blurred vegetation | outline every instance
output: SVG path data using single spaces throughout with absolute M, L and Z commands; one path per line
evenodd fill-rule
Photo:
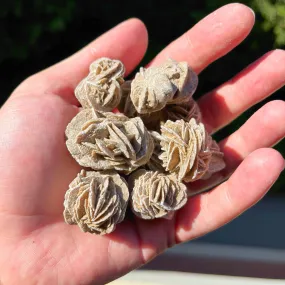
M 99 1 L 51 0 L 47 1 L 41 0 L 11 0 L 9 1 L 1 1 L 0 10 L 0 75 L 2 79 L 2 90 L 1 104 L 5 101 L 13 89 L 26 77 L 62 59 L 76 51 L 104 32 L 120 22 L 130 17 L 138 17 L 144 21 L 149 31 L 149 48 L 142 64 L 146 63 L 160 51 L 163 47 L 190 28 L 202 18 L 221 6 L 231 2 L 224 0 L 204 0 L 188 1 L 184 0 L 168 1 L 154 0 L 132 1 Z M 256 24 L 250 36 L 238 47 L 229 54 L 206 69 L 200 76 L 200 83 L 197 91 L 196 98 L 205 92 L 227 80 L 246 66 L 268 51 L 274 48 L 283 48 L 285 44 L 285 0 L 246 0 L 241 2 L 252 7 L 256 13 Z M 267 101 L 263 101 L 249 110 L 230 125 L 217 134 L 215 138 L 220 139 L 228 135 L 243 124 L 249 117 L 255 111 Z M 273 192 L 281 191 L 285 184 L 285 175 L 283 174 L 274 188 Z M 284 88 L 269 99 L 283 99 Z M 285 143 L 283 142 L 276 147 L 281 153 L 285 154 Z
M 273 32 L 275 46 L 280 46 L 285 45 L 285 0 L 277 0 L 273 1 L 269 0 L 253 0 L 253 7 L 258 10 L 260 14 L 263 18 L 261 25 L 262 29 L 267 32 Z

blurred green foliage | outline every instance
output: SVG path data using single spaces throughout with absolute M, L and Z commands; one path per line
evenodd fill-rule
M 2 79 L 2 95 L 1 99 L 3 103 L 14 88 L 26 77 L 70 55 L 104 32 L 125 19 L 132 17 L 138 17 L 144 21 L 149 31 L 149 49 L 142 63 L 146 63 L 158 53 L 163 47 L 197 23 L 201 19 L 216 9 L 231 2 L 226 0 L 203 0 L 189 1 L 185 0 L 167 1 L 158 0 L 128 1 L 124 0 L 118 1 L 106 1 L 86 0 L 82 1 L 68 0 L 12 0 L 0 2 L 0 36 L 1 40 L 0 51 L 0 75 Z M 265 53 L 276 47 L 283 48 L 285 44 L 285 0 L 246 0 L 241 2 L 253 8 L 256 14 L 256 24 L 251 34 L 241 45 L 209 67 L 201 74 L 199 88 L 195 94 L 196 98 L 230 78 L 239 71 Z M 216 135 L 216 139 L 222 139 L 242 125 L 249 117 L 255 111 L 268 101 L 268 99 L 253 107 Z M 280 191 L 285 184 L 285 176 L 283 173 L 273 191 Z M 283 99 L 284 88 L 271 97 L 270 99 Z M 283 142 L 276 147 L 280 152 L 285 153 L 285 143 Z
M 285 45 L 285 0 L 274 0 L 276 1 L 268 0 L 254 0 L 253 3 L 253 7 L 257 10 L 258 10 L 262 17 L 263 17 L 263 21 L 261 25 L 264 31 L 272 31 L 274 35 L 275 41 L 275 46 L 280 46 Z
M 48 35 L 51 41 L 49 44 L 40 46 L 42 52 L 47 51 L 51 46 L 53 42 L 52 38 L 52 34 L 63 32 L 65 31 L 69 22 L 73 19 L 76 6 L 74 1 L 65 0 L 67 1 L 41 1 L 43 0 L 31 1 L 14 0 L 12 1 L 1 1 L 0 12 L 0 19 L 1 23 L 0 28 L 0 36 L 1 40 L 0 51 L 0 63 L 3 61 L 11 58 L 16 59 L 26 59 L 33 51 L 33 49 L 42 38 Z

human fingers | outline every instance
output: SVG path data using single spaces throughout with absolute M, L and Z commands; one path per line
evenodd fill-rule
M 216 89 L 201 97 L 198 102 L 203 116 L 203 122 L 206 124 L 208 131 L 213 132 L 221 128 L 229 123 L 253 105 L 257 103 L 270 95 L 280 88 L 285 85 L 285 52 L 282 50 L 275 50 L 266 54 L 248 67 L 232 79 Z
M 240 164 L 249 154 L 257 149 L 267 147 L 272 147 L 285 137 L 285 126 L 283 122 L 285 121 L 285 102 L 280 100 L 276 100 L 268 103 L 261 108 L 254 114 L 251 116 L 245 124 L 228 137 L 223 140 L 219 143 L 221 150 L 224 154 L 224 159 L 226 163 L 226 168 L 219 172 L 214 174 L 208 180 L 201 180 L 191 183 L 191 188 L 188 195 L 194 195 L 212 188 L 218 184 L 226 180 Z
M 254 24 L 255 18 L 253 11 L 243 4 L 234 3 L 223 6 L 203 19 L 180 37 L 171 43 L 157 55 L 151 63 L 153 65 L 157 65 L 169 58 L 179 61 L 187 61 L 189 65 L 193 68 L 195 72 L 199 73 L 214 61 L 228 53 L 230 51 L 245 39 L 250 32 Z
M 239 129 L 228 137 L 219 143 L 221 150 L 225 153 L 226 169 L 227 175 L 237 168 L 241 161 L 246 158 L 249 154 L 257 149 L 261 148 L 273 146 L 285 137 L 285 126 L 283 122 L 285 121 L 285 101 L 277 100 L 268 103 L 260 109 Z
M 259 149 L 250 154 L 241 164 L 230 178 L 225 182 L 209 192 L 198 195 L 189 199 L 187 205 L 178 212 L 176 219 L 176 242 L 182 242 L 196 238 L 214 230 L 229 222 L 260 200 L 265 195 L 272 185 L 277 179 L 284 168 L 284 159 L 278 152 L 272 149 Z

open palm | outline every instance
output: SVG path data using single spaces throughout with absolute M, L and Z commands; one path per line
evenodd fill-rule
M 284 166 L 284 161 L 281 155 L 270 147 L 283 138 L 285 131 L 285 103 L 281 101 L 272 101 L 261 108 L 237 131 L 219 144 L 224 152 L 227 168 L 214 179 L 224 179 L 233 172 L 230 178 L 209 192 L 190 198 L 188 204 L 171 220 L 146 221 L 142 220 L 127 220 L 118 225 L 115 232 L 106 236 L 97 236 L 81 232 L 78 227 L 65 224 L 62 216 L 64 195 L 70 183 L 81 169 L 66 150 L 64 134 L 67 123 L 78 113 L 78 104 L 73 93 L 74 88 L 87 73 L 89 64 L 97 58 L 104 56 L 120 60 L 126 65 L 127 74 L 134 69 L 144 55 L 147 45 L 147 32 L 143 24 L 137 19 L 131 19 L 117 26 L 71 57 L 27 79 L 16 89 L 0 111 L 0 255 L 0 283 L 7 284 L 104 284 L 145 263 L 169 247 L 205 234 L 227 223 L 259 200 L 268 190 L 278 177 Z M 276 50 L 268 53 L 230 81 L 203 96 L 199 102 L 204 122 L 210 132 L 214 132 L 230 122 L 251 106 L 271 94 L 285 83 L 285 52 Z M 150 64 L 158 64 L 170 57 L 179 61 L 187 61 L 198 74 L 215 60 L 227 53 L 242 41 L 249 33 L 254 23 L 254 15 L 250 9 L 240 4 L 231 4 L 223 7 L 207 17 L 167 47 Z

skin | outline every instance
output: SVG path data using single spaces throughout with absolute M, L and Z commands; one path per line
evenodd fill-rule
M 263 106 L 239 129 L 219 144 L 225 153 L 227 168 L 221 175 L 223 179 L 232 174 L 228 180 L 215 187 L 212 191 L 195 196 L 172 220 L 128 220 L 118 225 L 115 232 L 105 237 L 82 233 L 78 227 L 65 224 L 62 216 L 64 195 L 68 185 L 80 170 L 65 148 L 64 133 L 67 123 L 78 113 L 78 104 L 73 93 L 74 88 L 88 72 L 89 63 L 102 56 L 119 59 L 125 64 L 127 73 L 134 69 L 143 57 L 147 47 L 147 30 L 139 19 L 130 19 L 117 26 L 74 55 L 61 62 L 26 79 L 12 94 L 0 111 L 0 249 L 0 283 L 5 285 L 24 284 L 104 284 L 142 265 L 175 244 L 191 240 L 223 226 L 260 200 L 276 180 L 285 166 L 281 154 L 270 148 L 285 136 L 285 102 L 273 101 Z M 235 77 L 202 97 L 199 102 L 207 129 L 212 133 L 229 123 L 247 109 L 283 86 L 285 82 L 285 51 L 275 50 L 265 55 Z M 211 63 L 229 52 L 248 35 L 254 24 L 254 15 L 249 8 L 241 4 L 231 4 L 223 7 L 208 16 L 168 46 L 150 64 L 159 64 L 169 57 L 188 62 L 198 74 Z

